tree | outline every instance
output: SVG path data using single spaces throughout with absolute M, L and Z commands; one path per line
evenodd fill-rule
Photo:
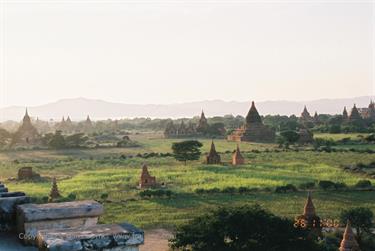
M 12 137 L 10 133 L 6 130 L 2 128 L 0 128 L 0 146 L 4 146 L 10 143 Z
M 64 137 L 62 134 L 62 131 L 58 130 L 59 131 L 56 131 L 54 135 L 53 135 L 48 143 L 48 146 L 59 149 L 64 148 L 66 145 Z
M 180 248 L 184 250 L 201 251 L 246 251 L 250 250 L 265 251 L 277 250 L 290 251 L 311 251 L 320 250 L 316 243 L 312 240 L 308 239 L 308 231 L 300 228 L 295 228 L 290 220 L 277 217 L 267 211 L 256 205 L 257 206 L 247 206 L 220 208 L 195 218 L 189 223 L 178 228 L 174 238 L 170 240 L 172 248 Z
M 179 161 L 184 161 L 186 166 L 187 160 L 198 160 L 200 157 L 201 153 L 200 148 L 203 146 L 201 142 L 194 140 L 189 140 L 187 141 L 180 142 L 174 143 L 172 144 L 172 148 L 175 159 Z
M 289 145 L 293 144 L 297 142 L 299 138 L 299 134 L 295 131 L 291 130 L 286 130 L 288 131 L 283 131 L 280 133 L 280 137 L 278 137 L 277 142 L 281 145 L 279 146 L 285 145 L 288 149 Z
M 347 209 L 348 210 L 343 210 L 340 215 L 340 219 L 342 223 L 346 223 L 348 220 L 351 222 L 351 226 L 356 229 L 356 235 L 358 243 L 361 244 L 361 241 L 364 233 L 371 233 L 371 229 L 373 225 L 372 222 L 374 216 L 372 211 L 368 208 L 358 207 L 357 208 Z
M 77 148 L 82 146 L 88 139 L 88 137 L 83 134 L 85 133 L 79 133 L 71 135 L 65 137 L 65 143 L 67 147 L 72 147 Z

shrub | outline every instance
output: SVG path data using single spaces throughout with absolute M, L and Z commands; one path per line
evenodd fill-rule
M 247 187 L 240 187 L 239 186 L 238 191 L 240 194 L 244 194 L 250 192 L 250 189 Z
M 356 188 L 371 188 L 372 186 L 372 184 L 370 180 L 359 180 L 355 185 Z
M 101 194 L 100 198 L 103 200 L 106 200 L 108 197 L 109 196 L 108 193 L 105 193 Z
M 288 184 L 284 186 L 280 186 L 276 187 L 275 191 L 276 193 L 280 193 L 295 192 L 299 190 L 295 187 L 295 186 L 291 184 Z
M 319 181 L 319 187 L 324 190 L 333 189 L 335 189 L 335 183 L 331 181 L 321 180 L 323 181 Z
M 345 183 L 341 182 L 336 182 L 335 185 L 335 189 L 338 190 L 346 189 L 347 187 L 347 185 Z
M 234 187 L 227 187 L 223 189 L 222 192 L 224 193 L 228 193 L 233 194 L 237 192 L 237 189 Z
M 204 194 L 206 192 L 205 189 L 199 188 L 197 189 L 195 189 L 195 193 L 200 194 Z
M 159 189 L 155 190 L 147 189 L 148 190 L 144 190 L 139 193 L 139 196 L 143 198 L 148 197 L 148 198 L 155 197 L 163 197 L 165 196 L 169 198 L 173 195 L 172 191 L 168 190 Z
M 71 201 L 72 201 L 76 200 L 76 196 L 77 198 L 76 194 L 73 193 L 69 193 L 71 194 L 68 194 L 67 198 Z
M 311 189 L 315 188 L 315 182 L 307 182 L 305 183 L 301 183 L 299 186 L 300 189 L 305 190 Z
M 210 193 L 220 193 L 221 192 L 219 188 L 210 188 L 212 189 L 208 189 L 207 192 Z

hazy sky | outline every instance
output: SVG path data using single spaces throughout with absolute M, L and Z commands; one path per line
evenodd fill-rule
M 322 98 L 350 97 L 373 94 L 374 7 L 370 1 L 321 1 L 317 3 L 310 1 L 269 1 L 265 4 L 258 1 L 211 1 L 207 0 L 179 1 L 107 1 L 99 0 L 35 1 L 1 0 L 1 75 L 0 106 L 15 105 L 38 105 L 64 98 L 77 97 L 97 98 L 109 101 L 129 103 L 168 103 L 217 99 L 242 101 L 249 100 L 308 100 Z

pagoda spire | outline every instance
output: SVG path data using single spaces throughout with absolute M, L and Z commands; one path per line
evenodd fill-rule
M 311 217 L 316 216 L 316 214 L 315 207 L 312 201 L 311 192 L 308 192 L 308 194 L 305 206 L 304 207 L 304 214 L 302 214 L 306 217 Z
M 251 106 L 251 107 L 246 117 L 246 124 L 257 123 L 262 123 L 261 117 L 260 116 L 255 106 L 255 102 L 253 100 Z
M 216 153 L 216 149 L 213 139 L 212 139 L 210 151 L 210 154 L 212 152 Z
M 55 177 L 54 177 L 52 181 L 52 186 L 49 196 L 50 194 L 50 201 L 52 201 L 60 197 L 61 196 L 57 185 L 57 181 Z
M 343 235 L 343 238 L 341 242 L 339 251 L 360 251 L 360 249 L 358 244 L 355 238 L 351 225 L 350 221 L 348 221 L 346 227 L 345 231 Z
M 349 119 L 353 121 L 356 120 L 361 120 L 362 118 L 356 106 L 356 105 L 355 103 L 352 109 L 351 113 L 349 117 Z
M 343 115 L 343 119 L 346 120 L 348 119 L 348 113 L 346 107 L 347 106 L 344 106 Z

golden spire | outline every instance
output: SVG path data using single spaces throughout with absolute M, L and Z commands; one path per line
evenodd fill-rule
M 343 239 L 341 242 L 340 249 L 338 250 L 343 251 L 360 251 L 359 245 L 358 244 L 355 238 L 354 234 L 352 230 L 350 221 L 348 221 L 346 227 L 343 237 Z
M 304 209 L 304 215 L 305 217 L 309 217 L 316 216 L 315 208 L 313 203 L 312 200 L 311 196 L 311 192 L 308 192 L 308 195 L 306 203 Z

